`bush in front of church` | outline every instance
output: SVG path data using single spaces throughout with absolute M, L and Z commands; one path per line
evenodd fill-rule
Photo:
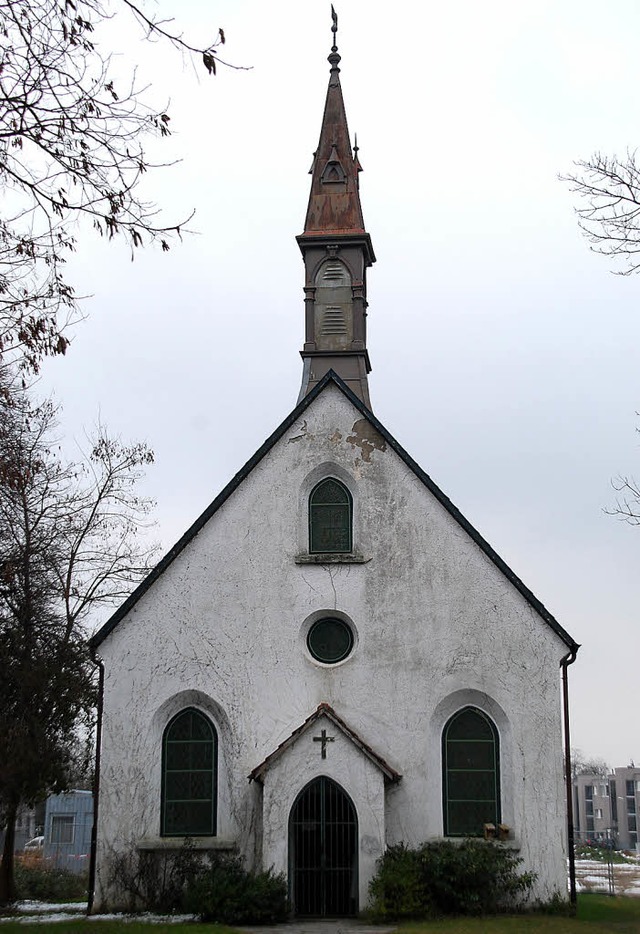
M 41 861 L 28 862 L 17 858 L 15 866 L 15 875 L 16 893 L 18 900 L 36 900 L 48 902 L 65 902 L 86 900 L 88 885 L 88 872 L 77 873 L 47 865 Z
M 286 879 L 283 874 L 276 874 L 271 870 L 256 873 L 245 870 L 241 857 L 228 857 L 213 855 L 209 865 L 188 883 L 184 900 L 184 907 L 188 912 L 198 915 L 202 921 L 233 925 L 275 923 L 287 920 L 289 913 Z
M 499 845 L 481 840 L 467 839 L 459 842 L 441 841 L 426 843 L 414 849 L 401 844 L 389 847 L 378 863 L 377 873 L 370 883 L 371 915 L 378 920 L 420 919 L 448 915 L 483 915 L 516 908 L 523 903 L 535 880 L 535 873 L 518 871 L 522 860 L 512 851 Z

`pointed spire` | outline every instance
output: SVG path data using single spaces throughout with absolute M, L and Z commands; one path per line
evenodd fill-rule
M 337 16 L 332 5 L 333 44 L 328 58 L 331 68 L 319 142 L 311 168 L 312 181 L 304 232 L 297 237 L 305 265 L 305 340 L 301 355 L 303 359 L 303 375 L 299 400 L 314 388 L 329 370 L 338 374 L 367 407 L 371 408 L 367 378 L 371 368 L 366 343 L 367 300 L 366 295 L 366 270 L 375 260 L 371 239 L 365 230 L 358 188 L 359 163 L 357 140 L 352 151 L 339 77 L 341 59 L 337 47 Z
M 358 189 L 358 173 L 361 169 L 356 155 L 352 155 L 349 133 L 339 76 L 339 64 L 341 60 L 337 47 L 337 14 L 331 6 L 333 42 L 328 58 L 331 68 L 319 142 L 312 167 L 312 183 L 303 235 L 364 234 L 364 224 Z

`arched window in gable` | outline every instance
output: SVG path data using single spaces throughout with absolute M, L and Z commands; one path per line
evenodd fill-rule
M 309 503 L 309 553 L 349 553 L 352 549 L 352 500 L 350 492 L 341 482 L 334 478 L 326 478 L 318 483 L 311 492 Z
M 497 826 L 500 822 L 499 751 L 499 739 L 496 727 L 489 717 L 477 708 L 468 706 L 452 716 L 445 726 L 443 733 L 443 783 L 444 835 L 449 836 L 481 836 L 484 831 L 484 824 L 491 823 Z
M 213 725 L 206 716 L 194 708 L 187 708 L 175 716 L 167 726 L 163 738 L 161 834 L 165 836 L 211 836 L 216 834 L 217 776 L 217 734 Z

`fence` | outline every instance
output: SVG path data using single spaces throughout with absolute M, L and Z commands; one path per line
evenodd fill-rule
M 576 874 L 576 880 L 578 891 L 589 892 L 603 892 L 613 896 L 616 892 L 616 874 L 614 868 L 617 862 L 624 860 L 615 849 L 615 834 L 610 828 L 596 833 L 592 832 L 574 832 L 574 847 Z

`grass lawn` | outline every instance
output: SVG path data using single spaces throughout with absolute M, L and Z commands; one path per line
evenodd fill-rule
M 521 934 L 597 934 L 640 934 L 640 899 L 585 894 L 578 896 L 578 912 L 575 918 L 539 915 L 465 919 L 453 919 L 436 922 L 404 924 L 399 926 L 399 934 Z
M 613 898 L 601 895 L 580 895 L 578 899 L 578 913 L 576 918 L 538 915 L 482 918 L 461 918 L 430 922 L 399 924 L 398 934 L 605 934 L 640 934 L 640 899 L 619 897 Z M 137 922 L 104 921 L 81 919 L 75 921 L 24 923 L 9 921 L 0 923 L 0 934 L 43 934 L 48 930 L 59 934 L 152 934 L 237 934 L 236 929 L 224 926 L 200 924 L 148 924 Z M 290 934 L 295 934 L 297 927 L 293 924 L 287 928 Z

